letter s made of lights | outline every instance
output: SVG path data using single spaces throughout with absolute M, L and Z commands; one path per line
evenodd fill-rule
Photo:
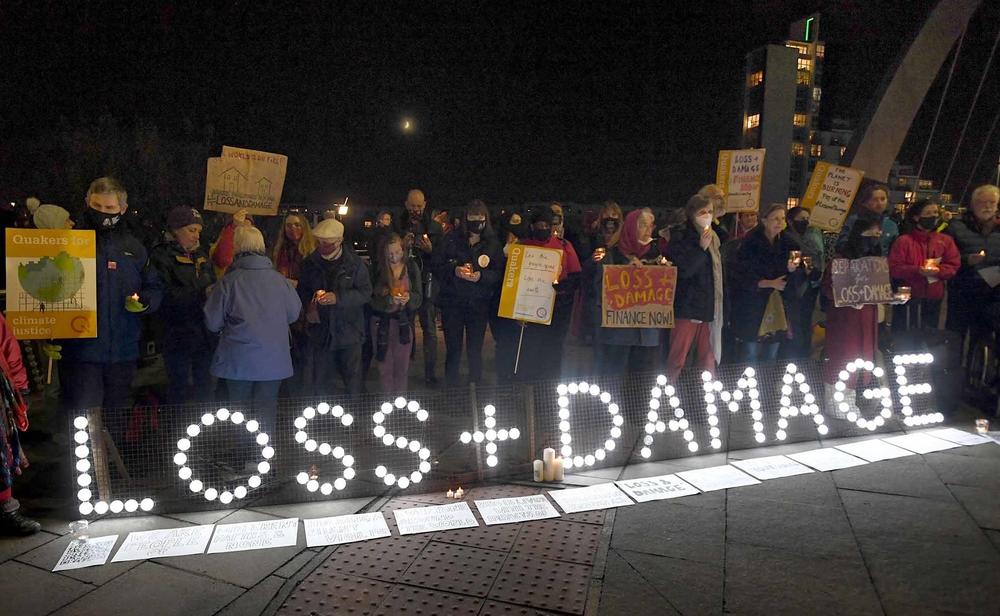
M 612 398 L 610 392 L 602 391 L 598 385 L 585 382 L 560 384 L 557 387 L 559 412 L 558 410 L 561 448 L 561 452 L 566 470 L 575 467 L 592 466 L 598 461 L 604 460 L 608 452 L 615 450 L 617 439 L 621 437 L 624 420 L 617 403 L 612 402 Z M 569 396 L 578 395 L 589 395 L 598 398 L 602 403 L 607 405 L 607 410 L 611 417 L 611 425 L 608 439 L 591 454 L 573 456 L 571 428 L 570 423 Z
M 332 407 L 326 402 L 322 402 L 314 408 L 310 406 L 304 408 L 301 415 L 294 420 L 293 425 L 297 430 L 294 437 L 297 443 L 301 444 L 309 452 L 317 452 L 323 456 L 332 455 L 335 459 L 339 460 L 344 468 L 342 476 L 337 478 L 332 482 L 320 482 L 318 477 L 311 477 L 307 471 L 300 471 L 296 476 L 296 480 L 300 485 L 304 485 L 309 492 L 314 492 L 318 490 L 324 495 L 329 496 L 335 489 L 339 491 L 344 489 L 349 481 L 355 477 L 354 457 L 345 451 L 340 445 L 332 446 L 326 442 L 319 443 L 314 439 L 310 438 L 306 430 L 309 421 L 316 417 L 317 413 L 321 416 L 329 415 L 337 419 L 345 428 L 353 424 L 353 416 L 345 412 L 341 406 L 337 405 Z
M 496 408 L 493 404 L 484 406 L 484 420 L 485 432 L 478 430 L 473 433 L 463 432 L 460 436 L 460 441 L 464 444 L 468 444 L 474 441 L 478 444 L 486 441 L 487 465 L 494 468 L 499 462 L 497 454 L 498 450 L 497 441 L 516 440 L 520 435 L 519 429 L 515 427 L 496 429 Z
M 154 507 L 154 502 L 149 496 L 138 501 L 134 499 L 105 501 L 99 499 L 95 504 L 92 500 L 94 495 L 90 487 L 93 480 L 90 474 L 92 464 L 90 459 L 91 453 L 90 448 L 87 443 L 91 440 L 88 430 L 100 430 L 99 426 L 90 423 L 87 417 L 82 415 L 74 418 L 73 426 L 76 430 L 74 437 L 76 445 L 75 450 L 78 492 L 77 497 L 80 502 L 78 509 L 81 515 L 86 516 L 93 514 L 103 515 L 110 512 L 116 514 L 123 512 L 133 513 L 140 509 L 144 512 L 150 512 Z
M 382 441 L 385 446 L 395 446 L 401 449 L 408 449 L 419 457 L 419 467 L 410 473 L 408 477 L 402 473 L 398 478 L 384 465 L 380 464 L 376 466 L 375 473 L 387 486 L 398 485 L 400 489 L 405 489 L 412 483 L 419 483 L 425 474 L 431 471 L 430 456 L 430 451 L 417 440 L 410 440 L 403 436 L 394 436 L 385 429 L 384 423 L 389 415 L 395 410 L 406 410 L 415 415 L 418 421 L 426 422 L 429 416 L 429 412 L 420 407 L 419 402 L 398 397 L 392 403 L 388 402 L 383 403 L 380 410 L 373 414 L 372 418 L 375 425 L 373 431 L 374 436 Z

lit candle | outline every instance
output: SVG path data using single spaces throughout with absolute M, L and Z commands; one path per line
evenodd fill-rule
M 533 465 L 533 481 L 538 482 L 544 481 L 544 464 L 542 460 L 534 460 Z
M 450 488 L 446 493 L 446 497 L 448 498 L 452 498 L 454 497 L 454 493 Z
M 134 301 L 138 301 L 139 299 L 139 294 L 137 293 L 133 293 L 130 297 L 130 299 Z
M 989 419 L 975 419 L 976 430 L 978 434 L 984 434 L 988 433 L 989 429 Z
M 551 448 L 547 448 L 543 450 L 543 481 L 553 481 L 555 474 L 555 450 Z
M 462 498 L 464 494 L 464 490 L 460 487 L 455 491 L 454 496 L 457 500 Z
M 564 481 L 564 463 L 563 458 L 559 457 L 554 462 L 554 481 Z

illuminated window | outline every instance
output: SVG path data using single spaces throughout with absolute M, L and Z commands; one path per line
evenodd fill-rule
M 816 56 L 819 58 L 824 58 L 825 56 L 825 45 L 823 44 L 817 44 L 816 49 Z
M 807 114 L 796 113 L 794 116 L 794 126 L 799 127 L 803 127 L 807 126 L 808 122 L 808 118 Z
M 798 70 L 797 73 L 797 84 L 800 85 L 810 86 L 812 84 L 811 79 L 811 72 L 807 70 Z
M 822 146 L 818 144 L 812 144 L 810 150 L 812 156 L 817 157 L 822 156 Z
M 786 42 L 786 46 L 790 48 L 796 49 L 800 54 L 808 55 L 809 51 L 808 45 L 791 42 Z
M 764 78 L 764 71 L 757 71 L 749 75 L 748 82 L 748 87 L 754 87 L 761 84 Z
M 804 155 L 805 151 L 804 144 L 800 142 L 792 142 L 792 154 L 796 156 L 800 156 Z
M 758 128 L 760 121 L 760 114 L 754 114 L 748 116 L 746 120 L 746 127 L 749 131 L 749 129 Z
M 787 200 L 787 207 L 790 208 L 798 207 L 801 199 L 793 197 L 789 197 Z
M 912 202 L 914 197 L 914 193 L 910 191 L 908 191 L 904 193 L 904 197 L 905 201 L 910 202 Z
M 821 102 L 822 90 L 820 87 L 814 87 L 813 90 L 813 100 L 817 102 Z
M 799 57 L 797 61 L 797 69 L 800 70 L 811 71 L 813 67 L 813 60 L 808 57 Z
M 931 180 L 920 180 L 917 186 L 921 189 L 929 190 L 933 188 L 933 184 Z

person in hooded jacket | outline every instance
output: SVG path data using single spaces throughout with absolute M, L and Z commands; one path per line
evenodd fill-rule
M 344 225 L 335 219 L 327 219 L 318 224 L 313 232 L 317 242 L 317 248 L 303 263 L 298 288 L 298 292 L 306 311 L 312 367 L 311 383 L 315 393 L 328 393 L 338 375 L 343 380 L 346 393 L 359 396 L 363 388 L 362 351 L 365 335 L 365 305 L 372 299 L 372 281 L 366 265 L 355 252 L 344 245 Z
M 167 404 L 180 404 L 192 399 L 203 401 L 210 397 L 213 385 L 210 373 L 213 341 L 205 326 L 203 312 L 208 290 L 215 282 L 215 275 L 207 253 L 199 242 L 203 224 L 202 216 L 196 209 L 186 206 L 177 206 L 168 213 L 167 226 L 170 239 L 154 247 L 150 259 L 165 285 L 161 316 L 164 327 L 163 352 L 168 378 Z

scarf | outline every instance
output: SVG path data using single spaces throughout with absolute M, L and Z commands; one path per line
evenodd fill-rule
M 712 230 L 712 240 L 708 248 L 712 261 L 714 288 L 714 316 L 711 327 L 710 341 L 716 365 L 720 364 L 722 352 L 723 306 L 723 284 L 722 261 L 720 250 L 720 241 L 718 235 Z
M 642 214 L 642 210 L 635 210 L 626 215 L 621 231 L 617 246 L 622 254 L 627 257 L 634 257 L 641 259 L 649 250 L 653 244 L 650 242 L 643 244 L 638 240 L 638 220 Z

